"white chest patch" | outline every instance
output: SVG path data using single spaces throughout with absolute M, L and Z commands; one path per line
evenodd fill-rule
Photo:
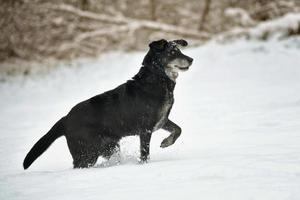
M 175 82 L 176 82 L 176 78 L 178 77 L 178 72 L 175 70 L 171 68 L 167 68 L 166 67 L 165 72 L 170 79 Z

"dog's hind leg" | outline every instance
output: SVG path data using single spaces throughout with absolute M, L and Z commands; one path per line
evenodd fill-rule
M 150 142 L 152 133 L 150 131 L 146 131 L 148 132 L 145 132 L 141 134 L 140 135 L 140 160 L 143 164 L 143 162 L 147 162 L 147 161 L 149 158 Z
M 97 150 L 94 146 L 94 145 L 89 144 L 89 146 L 87 143 L 80 140 L 76 140 L 78 141 L 68 141 L 68 143 L 69 149 L 73 158 L 73 167 L 76 168 L 86 168 L 91 167 L 96 163 L 98 158 L 98 154 Z
M 120 146 L 118 142 L 116 141 L 117 142 L 113 142 L 109 143 L 101 153 L 101 157 L 102 156 L 108 160 L 113 154 L 120 151 Z
M 169 146 L 175 143 L 175 142 L 180 135 L 181 133 L 181 128 L 173 122 L 172 121 L 168 119 L 168 120 L 164 125 L 162 128 L 167 131 L 171 133 L 168 137 L 163 140 L 160 147 L 164 148 Z
M 74 158 L 73 163 L 73 167 L 76 168 L 88 168 L 94 166 L 97 161 L 98 157 L 97 155 L 85 154 L 81 155 L 79 155 Z

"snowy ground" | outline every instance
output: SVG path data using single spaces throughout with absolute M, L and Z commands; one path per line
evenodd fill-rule
M 199 48 L 190 49 L 183 51 L 195 59 L 190 71 L 180 75 L 175 92 L 175 103 L 170 118 L 182 127 L 183 132 L 176 144 L 166 149 L 162 149 L 158 146 L 167 133 L 163 131 L 156 132 L 151 143 L 151 161 L 143 165 L 138 164 L 138 139 L 134 136 L 121 141 L 121 164 L 115 164 L 116 157 L 109 162 L 99 159 L 96 167 L 89 169 L 73 170 L 71 157 L 67 148 L 65 138 L 59 138 L 26 172 L 22 168 L 23 158 L 32 146 L 60 117 L 64 115 L 78 102 L 114 87 L 130 78 L 138 71 L 144 52 L 126 54 L 116 53 L 103 56 L 95 61 L 82 61 L 72 68 L 65 68 L 45 76 L 33 76 L 29 79 L 18 78 L 0 84 L 0 113 L 0 199 L 108 199 L 161 199 L 246 200 L 300 200 L 300 38 L 281 42 L 271 41 L 265 43 L 241 41 L 225 45 L 211 43 Z

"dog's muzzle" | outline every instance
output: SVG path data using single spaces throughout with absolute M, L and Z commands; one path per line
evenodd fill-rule
M 191 65 L 193 61 L 193 59 L 189 57 L 185 56 L 184 58 L 179 58 L 181 59 L 178 58 L 174 60 L 168 64 L 168 67 L 179 70 L 180 71 L 187 71 Z

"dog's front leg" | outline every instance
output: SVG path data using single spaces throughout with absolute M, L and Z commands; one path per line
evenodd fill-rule
M 175 142 L 180 135 L 181 133 L 181 128 L 173 122 L 172 121 L 168 119 L 168 120 L 164 125 L 162 128 L 167 131 L 171 133 L 168 137 L 163 140 L 160 147 L 164 148 L 169 146 L 175 143 Z
M 152 133 L 149 131 L 145 132 L 140 134 L 140 160 L 142 163 L 147 162 L 147 161 L 149 158 L 149 154 L 150 142 Z

